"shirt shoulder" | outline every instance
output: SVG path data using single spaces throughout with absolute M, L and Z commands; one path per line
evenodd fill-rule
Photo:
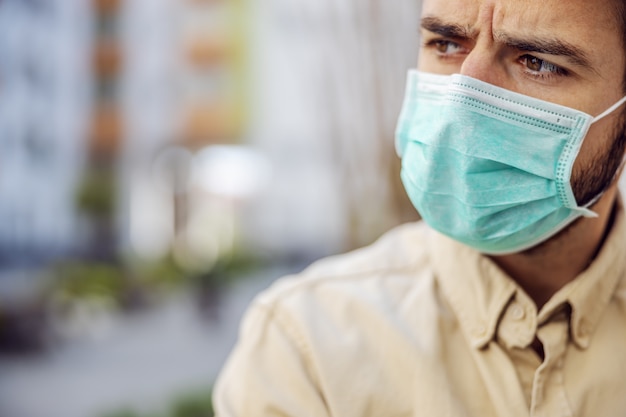
M 430 269 L 429 255 L 427 250 L 429 229 L 423 222 L 414 222 L 401 225 L 387 232 L 371 245 L 343 254 L 328 257 L 315 262 L 300 273 L 284 277 L 278 280 L 257 298 L 256 302 L 268 306 L 278 303 L 289 302 L 290 299 L 312 295 L 316 292 L 336 291 L 357 297 L 367 291 L 368 285 L 375 283 L 377 290 L 387 287 L 391 288 L 398 285 L 412 285 L 417 277 Z
M 407 415 L 415 398 L 413 387 L 420 377 L 431 382 L 442 374 L 438 361 L 442 346 L 463 346 L 453 317 L 439 295 L 430 257 L 429 243 L 431 231 L 420 222 L 396 227 L 371 245 L 349 253 L 320 260 L 299 274 L 282 278 L 257 297 L 248 310 L 242 322 L 239 339 L 216 384 L 215 401 L 219 416 L 259 416 L 270 410 L 285 415 L 337 415 L 346 416 Z M 421 394 L 429 401 L 439 395 L 426 387 Z M 379 381 L 390 381 L 383 390 Z M 447 398 L 436 403 L 448 404 Z
M 318 368 L 326 368 L 326 373 L 335 374 L 339 358 L 345 364 L 351 363 L 355 351 L 360 351 L 365 359 L 381 348 L 380 337 L 385 334 L 388 341 L 395 340 L 394 346 L 415 344 L 426 346 L 422 342 L 439 333 L 442 313 L 448 310 L 440 296 L 434 270 L 430 260 L 429 241 L 430 229 L 421 223 L 413 223 L 400 226 L 388 232 L 371 245 L 345 254 L 322 259 L 298 274 L 280 279 L 255 299 L 249 311 L 249 315 L 262 314 L 281 329 L 302 354 L 305 362 L 316 363 Z

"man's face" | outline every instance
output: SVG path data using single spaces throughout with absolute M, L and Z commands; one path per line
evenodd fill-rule
M 423 0 L 421 46 L 418 68 L 423 71 L 441 74 L 461 73 L 515 92 L 574 108 L 596 117 L 623 96 L 622 81 L 624 76 L 625 58 L 621 27 L 613 0 Z M 573 169 L 572 182 L 575 193 L 581 204 L 588 195 L 601 191 L 580 189 L 589 176 L 596 175 L 610 156 L 616 134 L 623 128 L 619 110 L 592 126 L 584 142 Z

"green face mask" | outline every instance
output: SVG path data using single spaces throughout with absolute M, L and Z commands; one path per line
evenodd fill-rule
M 402 180 L 411 200 L 423 218 L 431 227 L 452 238 L 488 254 L 515 253 L 532 247 L 550 238 L 580 216 L 593 217 L 598 216 L 588 208 L 599 196 L 584 207 L 578 206 L 570 184 L 572 167 L 588 129 L 594 123 L 611 113 L 626 101 L 626 96 L 601 115 L 595 118 L 581 111 L 522 95 L 463 75 L 441 76 L 413 70 L 409 72 L 405 100 L 396 131 L 396 148 L 402 159 Z

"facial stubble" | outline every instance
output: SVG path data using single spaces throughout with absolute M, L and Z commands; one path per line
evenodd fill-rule
M 585 206 L 600 196 L 618 180 L 618 172 L 621 168 L 626 148 L 626 108 L 619 114 L 619 119 L 614 129 L 610 145 L 598 153 L 583 167 L 572 174 L 571 186 L 579 206 Z M 556 242 L 566 239 L 570 231 L 581 220 L 580 218 L 546 241 L 521 253 L 527 256 L 534 257 L 543 253 Z

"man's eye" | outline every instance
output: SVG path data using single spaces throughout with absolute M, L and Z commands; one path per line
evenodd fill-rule
M 446 40 L 434 40 L 427 43 L 428 46 L 432 46 L 439 54 L 444 55 L 452 55 L 466 52 L 464 47 L 454 42 Z
M 526 68 L 532 72 L 537 73 L 547 73 L 559 75 L 565 75 L 565 70 L 558 66 L 536 57 L 529 55 L 523 55 L 520 59 L 520 63 L 522 63 Z

